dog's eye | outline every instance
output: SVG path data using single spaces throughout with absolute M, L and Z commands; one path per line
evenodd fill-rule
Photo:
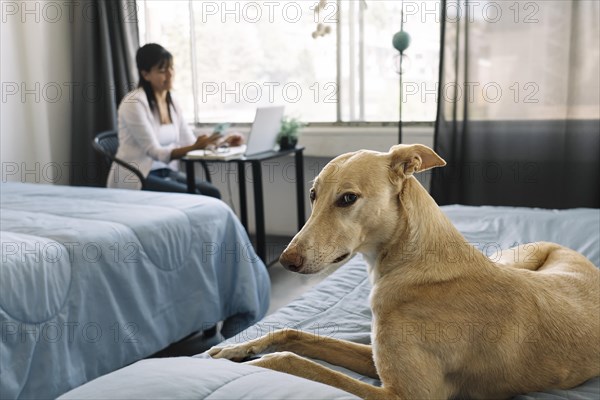
M 316 197 L 316 193 L 314 189 L 311 189 L 310 191 L 309 198 L 310 196 L 310 201 L 313 202 L 315 201 Z
M 352 205 L 358 199 L 358 195 L 353 193 L 347 193 L 343 195 L 338 199 L 337 204 L 340 207 L 346 207 Z

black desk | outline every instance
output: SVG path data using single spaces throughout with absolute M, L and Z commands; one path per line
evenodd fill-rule
M 211 159 L 189 159 L 185 157 L 181 159 L 186 164 L 187 183 L 188 193 L 195 193 L 195 172 L 194 163 L 200 163 L 203 165 L 207 180 L 211 181 L 209 170 L 206 165 L 209 163 L 236 163 L 239 176 L 239 191 L 241 211 L 241 221 L 247 232 L 248 232 L 245 163 L 250 163 L 252 167 L 254 195 L 256 228 L 256 248 L 257 254 L 267 265 L 266 254 L 266 238 L 265 225 L 264 202 L 262 179 L 262 170 L 261 165 L 263 161 L 290 155 L 294 153 L 295 159 L 296 187 L 297 203 L 297 216 L 298 230 L 301 229 L 305 221 L 304 187 L 303 166 L 303 153 L 304 147 L 297 147 L 293 149 L 278 151 L 270 151 L 251 156 L 234 159 L 225 160 Z

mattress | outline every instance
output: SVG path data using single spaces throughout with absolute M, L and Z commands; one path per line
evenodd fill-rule
M 61 399 L 99 399 L 138 398 L 257 399 L 355 398 L 354 396 L 334 388 L 285 374 L 225 360 L 212 360 L 205 353 L 192 357 L 143 360 L 131 366 L 102 377 L 64 395 Z M 371 319 L 368 297 L 371 289 L 364 261 L 359 255 L 302 296 L 254 325 L 225 341 L 223 345 L 248 341 L 277 329 L 294 328 L 322 335 L 366 344 L 370 343 Z M 581 252 L 596 265 L 600 266 L 600 210 L 580 209 L 558 211 L 500 207 L 474 207 L 450 206 L 442 208 L 470 243 L 483 250 L 499 247 L 505 249 L 514 245 L 534 241 L 554 241 Z M 516 397 L 521 399 L 600 399 L 600 378 L 594 378 L 571 390 L 551 390 L 541 393 L 530 393 Z M 315 361 L 371 384 L 380 385 L 378 381 L 321 361 Z
M 224 331 L 232 335 L 256 322 L 265 315 L 269 303 L 270 283 L 265 266 L 255 254 L 243 227 L 226 204 L 213 198 L 195 195 L 14 183 L 1 185 L 1 222 L 2 266 L 0 270 L 0 318 L 2 337 L 0 344 L 0 395 L 1 399 L 22 398 L 53 398 L 88 381 L 142 359 L 195 332 L 211 327 L 224 320 Z

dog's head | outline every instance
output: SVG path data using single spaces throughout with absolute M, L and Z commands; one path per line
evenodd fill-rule
M 339 266 L 346 262 L 357 252 L 372 254 L 377 251 L 381 244 L 395 232 L 402 228 L 401 199 L 402 190 L 406 180 L 411 178 L 414 173 L 445 165 L 445 161 L 426 145 L 395 145 L 386 153 L 363 150 L 342 155 L 329 162 L 314 181 L 310 194 L 312 209 L 311 215 L 302 229 L 293 239 L 280 257 L 281 264 L 291 271 L 308 274 L 318 272 L 326 268 Z

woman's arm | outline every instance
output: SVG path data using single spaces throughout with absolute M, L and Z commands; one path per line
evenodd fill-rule
M 195 137 L 187 124 L 183 115 L 183 111 L 178 102 L 172 97 L 173 106 L 176 116 L 176 120 L 178 124 L 179 136 L 178 145 L 181 147 L 174 148 L 171 152 L 171 159 L 179 159 L 185 156 L 189 151 L 203 149 L 211 144 L 215 144 L 218 139 L 219 139 L 220 135 L 213 135 L 211 136 L 203 135 Z
M 194 150 L 205 149 L 208 145 L 213 144 L 220 138 L 220 135 L 213 135 L 212 136 L 204 135 L 197 137 L 195 141 L 192 145 L 175 148 L 171 151 L 171 159 L 179 159 L 183 157 L 190 151 Z

